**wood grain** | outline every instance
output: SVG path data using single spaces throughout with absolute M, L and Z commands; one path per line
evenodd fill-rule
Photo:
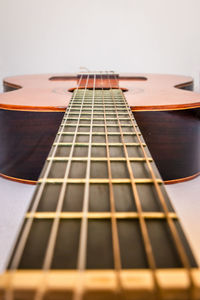
M 200 171 L 200 157 L 199 153 L 200 145 L 200 108 L 195 109 L 168 111 L 158 111 L 138 112 L 134 112 L 135 117 L 144 138 L 154 159 L 164 181 L 186 178 L 196 174 Z
M 169 109 L 196 107 L 200 107 L 200 94 L 181 89 L 185 86 L 191 86 L 192 82 L 192 77 L 171 75 L 151 74 L 120 74 L 119 81 L 119 87 L 127 89 L 126 98 L 130 106 L 135 110 Z M 64 110 L 67 106 L 71 98 L 71 92 L 68 90 L 75 88 L 77 85 L 77 78 L 75 74 L 63 74 L 62 76 L 59 74 L 46 74 L 42 75 L 31 75 L 11 77 L 4 80 L 4 85 L 18 88 L 22 86 L 22 88 L 0 95 L 0 108 L 8 109 L 41 110 Z M 54 78 L 54 80 L 49 79 Z
M 24 180 L 36 181 L 41 171 L 43 165 L 53 142 L 59 126 L 62 119 L 63 113 L 57 112 L 32 112 L 0 110 L 0 173 L 10 177 L 17 178 Z

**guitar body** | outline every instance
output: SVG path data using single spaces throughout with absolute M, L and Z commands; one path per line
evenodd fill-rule
M 166 75 L 150 75 L 146 74 L 126 75 L 121 74 L 119 78 L 119 86 L 125 93 L 126 98 L 133 112 L 139 127 L 160 172 L 162 177 L 166 183 L 183 181 L 197 176 L 200 171 L 200 157 L 199 153 L 200 145 L 200 95 L 191 91 L 193 87 L 191 78 L 182 76 Z M 3 177 L 28 183 L 36 182 L 55 137 L 67 106 L 71 98 L 72 92 L 77 84 L 77 77 L 73 75 L 48 75 L 32 75 L 7 78 L 4 82 L 4 89 L 5 93 L 0 95 L 0 172 Z M 103 83 L 97 83 L 101 89 Z M 89 83 L 87 88 L 92 88 Z

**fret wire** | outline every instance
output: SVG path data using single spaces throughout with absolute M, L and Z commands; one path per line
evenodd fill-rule
M 113 109 L 106 108 L 107 114 L 110 114 L 110 110 L 112 113 Z M 81 109 L 79 108 L 75 108 L 69 107 L 73 110 L 71 111 L 78 111 Z M 92 109 L 84 109 L 81 111 L 87 111 L 85 112 L 89 111 L 87 112 L 92 112 Z M 126 110 L 124 109 L 120 109 L 120 108 L 117 110 L 126 112 Z M 97 109 L 98 111 L 102 111 L 103 114 L 103 110 Z M 94 112 L 96 110 L 95 108 Z M 95 112 L 94 113 L 95 115 Z
M 54 161 L 68 161 L 68 157 L 49 157 L 48 156 L 47 161 L 53 160 Z M 105 157 L 91 157 L 91 161 L 108 161 L 108 159 Z M 110 157 L 109 160 L 111 161 L 126 161 L 126 158 L 122 157 Z M 139 157 L 129 157 L 129 160 L 132 161 L 146 161 L 145 158 Z M 87 157 L 72 157 L 72 161 L 86 161 L 87 159 Z M 152 162 L 154 160 L 150 157 L 148 157 L 148 160 Z
M 26 218 L 48 219 L 52 219 L 57 217 L 57 216 L 56 212 L 36 212 L 34 213 L 28 212 L 25 217 Z M 137 219 L 140 217 L 139 216 L 138 212 L 115 212 L 114 217 L 117 219 Z M 87 218 L 96 219 L 103 219 L 108 218 L 109 220 L 112 216 L 112 212 L 89 212 L 88 211 Z M 142 214 L 143 218 L 148 219 L 165 219 L 165 213 L 161 212 L 142 212 Z M 82 212 L 61 212 L 59 216 L 60 216 L 61 219 L 75 219 L 73 218 L 81 219 L 83 214 Z M 175 212 L 169 212 L 169 217 L 173 219 L 178 219 L 178 217 Z
M 98 120 L 103 121 L 106 119 L 108 121 L 113 121 L 117 119 L 115 118 L 108 118 L 104 117 L 106 118 L 93 118 L 93 122 L 95 120 L 96 121 L 100 121 Z M 77 120 L 77 118 L 68 117 L 68 118 L 63 117 L 63 120 Z M 90 118 L 80 118 L 80 120 L 90 120 Z M 127 118 L 120 118 L 120 120 L 124 120 L 127 121 Z
M 65 127 L 70 126 L 70 125 L 66 123 L 62 123 L 61 122 L 60 127 Z M 89 127 L 89 125 L 85 124 L 83 124 L 79 127 Z M 139 126 L 135 124 L 135 127 L 137 127 Z M 124 124 L 121 126 L 125 125 L 127 124 Z M 90 113 L 85 114 L 87 115 Z M 96 123 L 95 127 L 97 125 Z M 102 125 L 100 124 L 99 124 L 100 126 Z M 108 126 L 109 128 L 109 125 Z
M 64 132 L 62 133 L 58 132 L 58 135 L 74 135 L 74 132 Z M 105 137 L 105 132 L 94 132 L 93 131 L 92 136 L 97 135 L 104 135 Z M 119 132 L 108 132 L 108 134 L 109 136 L 120 135 Z M 122 134 L 127 135 L 136 135 L 136 133 L 132 132 L 125 132 Z M 78 132 L 78 135 L 89 135 L 89 132 Z M 138 132 L 139 135 L 142 135 L 140 134 L 142 133 Z
M 25 245 L 26 242 L 32 225 L 33 220 L 31 219 L 29 219 L 26 223 L 25 225 L 18 244 L 17 247 L 15 254 L 11 263 L 11 267 L 10 267 L 13 271 L 18 268 L 18 267 Z M 35 212 L 37 208 L 45 185 L 45 180 L 40 186 L 37 192 L 34 202 L 32 206 L 31 211 Z M 46 169 L 44 174 L 44 178 L 47 178 L 48 175 L 52 164 L 52 161 L 50 161 L 50 162 Z M 71 100 L 73 103 L 78 90 L 78 89 L 77 87 L 74 95 Z M 55 147 L 52 154 L 54 156 L 57 150 L 57 147 Z M 70 109 L 68 110 L 67 108 L 67 115 L 71 114 L 70 113 Z M 78 85 L 79 86 L 82 78 L 81 76 Z M 60 139 L 60 135 L 58 139 L 59 141 Z
M 88 146 L 90 145 L 89 141 L 87 144 L 86 142 L 80 143 L 66 142 L 62 142 L 60 143 L 56 142 L 52 145 L 55 146 L 73 146 L 71 145 L 80 146 Z M 113 146 L 120 147 L 124 144 L 120 143 L 109 143 L 108 142 L 108 146 Z M 128 146 L 132 146 L 137 147 L 141 145 L 138 143 L 125 143 L 127 147 Z M 106 146 L 107 144 L 107 143 L 92 143 L 92 146 Z M 143 143 L 143 146 L 145 146 L 147 145 Z
M 114 194 L 112 182 L 111 162 L 110 161 L 110 149 L 108 143 L 109 143 L 108 138 L 108 133 L 106 115 L 106 111 L 104 99 L 104 91 L 102 88 L 102 96 L 104 111 L 104 117 L 105 119 L 104 124 L 105 128 L 106 146 L 106 151 L 108 163 L 107 164 L 109 183 L 109 194 L 111 213 L 111 219 L 112 239 L 113 249 L 114 265 L 116 277 L 117 286 L 118 294 L 122 288 L 121 280 L 119 274 L 119 273 L 121 269 L 121 259 L 119 241 L 116 219 L 115 214 L 116 213 L 115 209 Z M 101 75 L 101 79 L 103 83 L 103 79 Z
M 93 114 L 98 115 L 102 115 L 103 113 L 96 112 Z M 70 111 L 70 115 L 77 115 L 77 113 L 71 112 Z M 112 112 L 108 113 L 106 114 L 108 115 L 115 115 L 115 113 L 110 113 Z M 90 113 L 85 113 L 87 112 L 83 113 L 81 114 L 83 115 L 87 115 Z M 119 115 L 124 115 L 125 113 L 119 113 Z M 127 114 L 128 117 L 128 113 L 125 114 Z M 136 124 L 135 126 L 137 126 Z
M 85 102 L 84 101 L 84 106 L 82 107 L 86 107 L 86 110 L 90 109 L 91 107 L 92 109 L 92 105 L 88 105 L 87 103 L 87 106 Z M 76 107 L 78 108 L 75 108 L 75 110 L 79 108 L 80 105 L 79 104 L 75 104 L 74 103 L 73 108 Z M 118 105 L 120 104 L 117 104 L 117 107 L 123 107 L 123 111 L 124 109 L 124 105 L 122 104 Z M 99 105 L 95 104 L 95 109 L 99 107 L 103 108 L 102 107 L 102 105 Z M 112 105 L 108 106 L 110 105 L 105 106 L 108 108 L 108 107 L 112 108 Z M 109 108 L 108 111 L 110 110 Z
M 103 102 L 98 102 L 96 103 L 95 101 L 94 105 L 95 103 L 95 110 L 96 108 L 97 107 L 102 107 L 102 103 Z M 74 106 L 78 108 L 79 106 L 80 108 L 81 102 L 79 102 L 79 104 L 69 105 L 69 107 L 74 107 Z M 92 107 L 91 105 L 87 105 L 91 103 L 92 102 L 84 102 L 84 107 Z M 121 103 L 116 105 L 118 106 L 116 107 L 124 107 L 123 101 L 117 103 Z M 108 102 L 106 102 L 106 107 L 109 107 Z M 98 105 L 97 103 L 101 103 L 101 104 Z M 78 101 L 75 102 L 78 103 Z M 113 103 L 111 102 L 110 102 L 111 104 Z M 109 106 L 112 107 L 112 105 Z
M 140 184 L 141 183 L 151 183 L 155 182 L 151 179 L 147 178 L 132 178 L 134 179 L 126 178 L 114 178 L 116 179 L 111 179 L 111 183 L 130 183 L 132 182 Z M 65 179 L 61 178 L 49 178 L 45 179 L 41 178 L 38 181 L 38 183 L 46 182 L 47 183 L 62 183 L 66 181 Z M 70 183 L 86 183 L 86 179 L 84 178 L 68 178 L 67 182 Z M 101 179 L 102 178 L 95 179 L 97 178 L 93 179 L 90 178 L 88 181 L 90 182 L 88 183 L 109 183 L 109 179 L 105 178 Z M 161 184 L 164 182 L 160 179 L 156 179 L 157 182 Z
M 187 270 L 188 277 L 190 282 L 190 291 L 194 285 L 194 281 L 191 272 L 190 268 L 190 264 L 185 250 L 181 241 L 178 233 L 174 223 L 169 216 L 169 212 L 163 195 L 157 182 L 156 177 L 152 168 L 152 167 L 147 158 L 147 156 L 143 146 L 142 143 L 141 139 L 139 135 L 137 135 L 138 140 L 141 145 L 141 148 L 143 153 L 152 178 L 154 183 L 155 188 L 159 199 L 164 212 L 165 212 L 166 218 L 167 223 L 171 232 L 174 243 L 179 254 L 183 265 Z M 122 92 L 121 93 L 123 98 L 125 103 L 126 103 L 125 97 L 124 96 Z M 135 128 L 135 124 L 132 122 L 134 128 Z M 129 110 L 129 114 L 130 116 L 130 112 Z M 131 120 L 132 121 L 132 117 Z
M 158 284 L 155 272 L 156 267 L 155 260 L 150 242 L 150 240 L 147 229 L 147 226 L 142 214 L 142 208 L 139 196 L 135 182 L 133 171 L 131 167 L 130 163 L 126 146 L 124 142 L 123 132 L 121 126 L 121 125 L 118 114 L 117 108 L 115 107 L 116 114 L 120 131 L 122 143 L 123 143 L 123 147 L 125 156 L 127 161 L 126 161 L 131 183 L 132 191 L 134 196 L 135 202 L 139 217 L 139 222 L 142 234 L 142 236 L 147 257 L 147 259 L 148 263 L 153 275 L 156 292 L 158 289 Z M 113 90 L 111 89 L 111 93 L 114 104 L 115 102 L 115 95 L 113 94 Z M 110 87 L 111 87 L 111 83 L 110 83 Z M 127 111 L 128 113 L 128 109 L 127 107 Z M 109 83 L 110 79 L 109 77 Z
M 90 127 L 90 123 L 86 123 L 88 124 L 79 124 L 79 127 Z M 72 123 L 68 123 L 64 126 L 76 127 L 76 124 Z M 124 124 L 121 126 L 126 127 L 131 127 L 132 129 L 132 124 Z M 107 124 L 107 127 L 117 127 L 117 125 L 113 124 Z M 98 127 L 103 127 L 101 126 L 105 124 L 103 124 L 93 124 L 93 126 Z
M 84 288 L 83 285 L 82 279 L 82 274 L 86 267 L 86 261 L 87 239 L 87 235 L 88 221 L 87 219 L 89 200 L 90 176 L 90 172 L 91 160 L 90 162 L 91 154 L 92 133 L 93 123 L 92 125 L 93 119 L 93 112 L 95 95 L 95 91 L 96 75 L 94 75 L 93 84 L 93 89 L 92 106 L 91 119 L 89 137 L 89 142 L 90 144 L 88 148 L 88 156 L 85 181 L 84 191 L 83 202 L 83 210 L 82 208 L 83 215 L 81 220 L 80 237 L 79 241 L 78 258 L 77 267 L 79 271 L 79 277 L 80 279 L 76 288 L 73 295 L 73 300 L 81 300 L 82 298 Z

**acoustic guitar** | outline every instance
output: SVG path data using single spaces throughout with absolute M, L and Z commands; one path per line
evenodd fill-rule
M 182 76 L 142 74 L 117 74 L 113 72 L 83 72 L 78 74 L 54 75 L 33 75 L 8 78 L 4 82 L 5 93 L 0 95 L 0 170 L 1 176 L 12 180 L 33 184 L 37 182 L 35 193 L 24 219 L 23 224 L 9 259 L 7 269 L 0 277 L 0 299 L 11 300 L 116 300 L 120 299 L 135 300 L 151 299 L 160 300 L 200 300 L 200 270 L 177 215 L 166 192 L 163 180 L 167 183 L 188 180 L 198 175 L 200 171 L 199 151 L 200 147 L 200 95 L 191 91 L 193 84 L 191 78 Z

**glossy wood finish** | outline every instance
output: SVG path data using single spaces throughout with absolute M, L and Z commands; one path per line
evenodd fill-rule
M 122 88 L 127 89 L 126 98 L 130 106 L 136 110 L 169 109 L 177 109 L 193 107 L 200 107 L 200 94 L 176 88 L 185 85 L 189 85 L 193 82 L 191 77 L 171 75 L 149 74 L 120 74 L 119 79 L 119 87 Z M 67 106 L 71 98 L 71 92 L 68 90 L 75 88 L 77 85 L 77 76 L 72 74 L 65 74 L 61 76 L 60 74 L 45 74 L 43 75 L 32 75 L 11 77 L 4 80 L 4 85 L 16 87 L 23 87 L 15 91 L 14 91 L 0 95 L 0 108 L 4 109 L 49 110 L 64 110 Z
M 193 109 L 172 111 L 142 112 L 134 112 L 134 115 L 146 142 L 160 172 L 162 177 L 165 181 L 185 178 L 197 174 L 200 170 L 200 108 Z
M 179 179 L 189 177 L 197 174 L 200 170 L 200 158 L 199 154 L 200 144 L 200 109 L 194 109 L 192 110 L 171 111 L 157 112 L 134 112 L 135 117 L 163 179 L 166 181 Z M 50 149 L 59 125 L 62 119 L 63 113 L 48 112 L 48 113 L 25 112 L 19 111 L 20 112 L 2 110 L 0 113 L 0 142 L 1 146 L 0 151 L 0 173 L 18 179 L 36 181 L 39 175 L 47 155 Z
M 11 177 L 29 180 L 37 180 L 49 151 L 53 142 L 62 118 L 63 113 L 55 112 L 32 112 L 14 111 L 0 110 L 0 173 Z

